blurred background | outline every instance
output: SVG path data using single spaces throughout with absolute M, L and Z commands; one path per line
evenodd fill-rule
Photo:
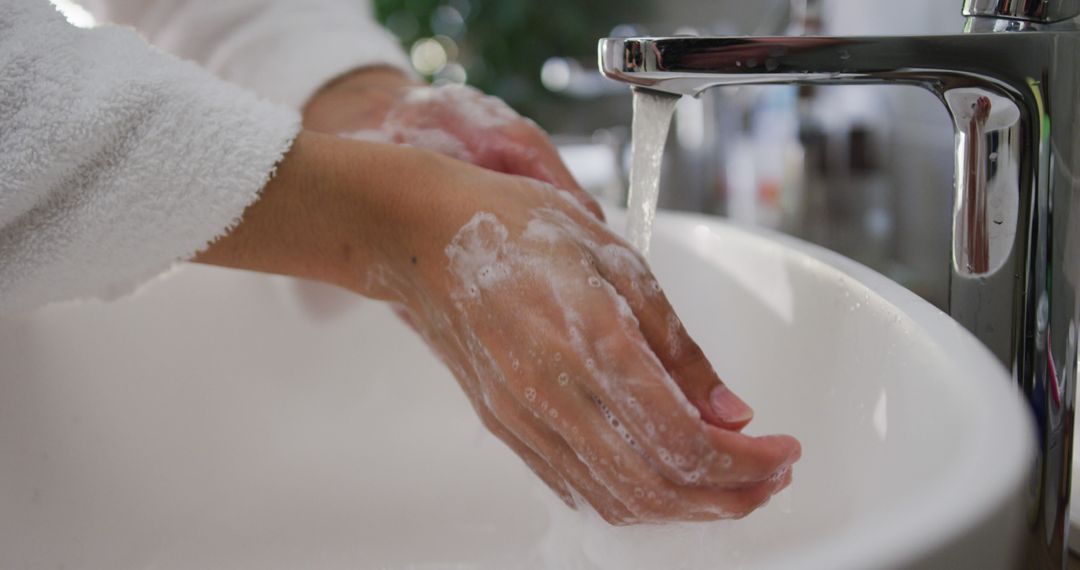
M 953 126 L 942 105 L 930 94 L 914 87 L 880 86 L 815 87 L 771 86 L 714 89 L 679 102 L 665 154 L 660 197 L 660 207 L 723 216 L 734 222 L 785 232 L 830 248 L 876 269 L 942 308 L 946 305 L 953 181 Z M 784 35 L 821 34 L 848 35 L 956 33 L 961 31 L 960 0 L 908 0 L 902 3 L 879 0 L 640 0 L 636 2 L 557 0 L 371 0 L 379 20 L 399 37 L 416 71 L 435 83 L 466 83 L 498 96 L 549 131 L 583 186 L 612 203 L 625 204 L 632 102 L 629 87 L 601 78 L 596 65 L 596 41 L 604 36 L 663 35 Z M 93 20 L 69 0 L 53 0 L 75 24 L 89 25 Z
M 843 253 L 893 278 L 940 307 L 946 302 L 952 187 L 952 125 L 942 106 L 931 94 L 912 87 L 812 87 L 776 86 L 714 89 L 698 99 L 684 98 L 677 111 L 665 158 L 660 207 L 725 216 L 736 223 L 756 225 L 791 234 Z M 751 3 L 733 0 L 678 0 L 622 2 L 611 0 L 374 0 L 378 18 L 399 36 L 416 70 L 436 83 L 468 83 L 498 96 L 551 132 L 585 187 L 617 204 L 625 201 L 631 102 L 628 87 L 601 78 L 596 69 L 596 40 L 602 36 L 744 34 L 748 35 L 957 33 L 961 28 L 960 1 L 914 0 L 898 4 L 874 0 L 770 0 Z

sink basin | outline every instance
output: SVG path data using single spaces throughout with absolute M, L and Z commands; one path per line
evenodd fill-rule
M 652 265 L 687 326 L 723 376 L 757 411 L 750 433 L 794 433 L 805 446 L 792 487 L 743 521 L 611 529 L 589 513 L 572 513 L 545 490 L 515 456 L 484 431 L 450 375 L 386 307 L 325 286 L 242 272 L 185 265 L 119 302 L 60 303 L 19 318 L 0 319 L 0 568 L 158 569 L 557 568 L 729 568 L 1008 567 L 1023 533 L 1023 502 L 1033 438 L 1024 407 L 1006 372 L 972 337 L 942 313 L 886 279 L 842 257 L 791 239 L 737 228 L 709 218 L 664 213 L 657 220 Z M 613 226 L 622 227 L 620 212 L 611 212 Z

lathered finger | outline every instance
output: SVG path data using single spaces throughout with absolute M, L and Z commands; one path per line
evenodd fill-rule
M 553 426 L 558 425 L 569 426 L 586 410 L 575 410 L 568 399 L 557 394 L 550 394 L 551 388 L 538 395 L 537 391 L 526 388 L 520 399 L 515 398 L 508 390 L 494 392 L 488 399 L 489 409 L 479 412 L 493 433 L 499 430 L 523 445 L 558 473 L 559 477 L 607 521 L 617 525 L 628 524 L 637 520 L 631 511 L 600 482 Z M 519 367 L 518 372 L 529 374 L 533 373 L 522 371 Z M 508 388 L 514 382 L 508 382 Z M 493 430 L 489 424 L 496 426 Z M 524 459 L 526 455 L 519 453 Z
M 615 289 L 620 307 L 625 305 L 636 320 L 636 326 L 655 356 L 707 423 L 728 429 L 738 430 L 745 426 L 753 416 L 751 408 L 724 386 L 698 345 L 691 339 L 665 297 L 658 283 L 641 257 L 607 228 L 589 217 L 583 210 L 550 208 L 544 212 L 537 224 L 549 227 L 574 239 L 580 245 L 580 263 L 597 273 Z
M 679 485 L 664 477 L 640 452 L 633 437 L 628 434 L 595 397 L 583 395 L 595 404 L 604 419 L 599 421 L 596 415 L 583 415 L 566 436 L 568 442 L 608 490 L 632 511 L 639 522 L 696 521 L 741 518 L 765 502 L 790 482 L 790 469 L 783 469 L 762 481 L 748 484 L 733 484 L 727 488 Z
M 785 435 L 771 435 L 754 437 L 736 432 L 714 428 L 710 428 L 707 433 L 713 446 L 724 451 L 719 458 L 720 467 L 726 472 L 728 481 L 736 483 L 749 483 L 767 480 L 788 469 L 801 458 L 801 445 L 795 438 Z
M 562 476 L 548 461 L 519 439 L 487 410 L 477 409 L 477 413 L 486 429 L 506 445 L 525 462 L 528 467 L 554 492 L 558 495 L 563 502 L 572 508 L 577 508 L 569 487 Z
M 596 310 L 582 316 L 577 328 L 571 326 L 571 339 L 578 344 L 578 352 L 585 355 L 587 372 L 582 379 L 584 386 L 604 402 L 623 429 L 635 439 L 640 450 L 665 477 L 678 485 L 727 485 L 733 482 L 725 456 L 731 457 L 730 451 L 716 445 L 707 435 L 710 426 L 701 420 L 699 413 L 664 368 L 638 330 L 638 324 L 625 302 L 608 282 L 593 277 L 600 282 L 589 302 Z
M 639 324 L 639 329 L 653 351 L 683 392 L 699 411 L 706 422 L 725 429 L 740 430 L 753 418 L 753 410 L 725 386 L 699 346 L 689 335 L 664 294 L 658 282 L 639 255 L 619 240 L 612 240 L 596 246 L 591 255 L 598 271 L 628 303 Z

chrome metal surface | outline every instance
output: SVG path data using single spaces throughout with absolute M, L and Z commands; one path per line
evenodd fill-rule
M 1078 294 L 1080 282 L 1080 104 L 1080 31 L 1012 26 L 1009 33 L 974 33 L 946 36 L 874 37 L 733 37 L 604 39 L 599 43 L 600 65 L 605 75 L 636 87 L 692 96 L 718 85 L 802 83 L 813 84 L 904 84 L 922 86 L 937 95 L 950 112 L 955 126 L 955 189 L 948 312 L 986 344 L 1011 372 L 1029 401 L 1041 440 L 1031 488 L 1029 567 L 1065 567 L 1077 356 Z M 1080 0 L 1043 4 L 1035 10 L 1030 3 L 994 2 L 968 2 L 972 11 L 993 4 L 997 15 L 1019 15 L 1047 20 L 1072 13 Z
M 963 15 L 968 16 L 982 16 L 1026 20 L 1040 22 L 1055 22 L 1073 18 L 1080 14 L 1080 0 L 964 0 Z

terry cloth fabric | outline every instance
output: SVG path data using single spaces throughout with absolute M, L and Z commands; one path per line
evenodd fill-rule
M 89 6 L 98 17 L 133 25 L 161 48 L 202 63 L 219 75 L 284 104 L 276 105 L 235 84 L 216 78 L 204 68 L 151 47 L 133 30 L 112 26 L 83 29 L 72 27 L 46 0 L 0 0 L 0 313 L 26 310 L 57 300 L 115 295 L 191 256 L 235 225 L 246 207 L 254 201 L 300 128 L 296 110 L 325 81 L 360 66 L 382 63 L 404 67 L 404 58 L 391 38 L 349 0 L 232 0 L 228 2 L 161 0 L 96 0 Z M 328 25 L 323 37 L 316 31 L 326 17 L 341 23 L 341 28 Z

